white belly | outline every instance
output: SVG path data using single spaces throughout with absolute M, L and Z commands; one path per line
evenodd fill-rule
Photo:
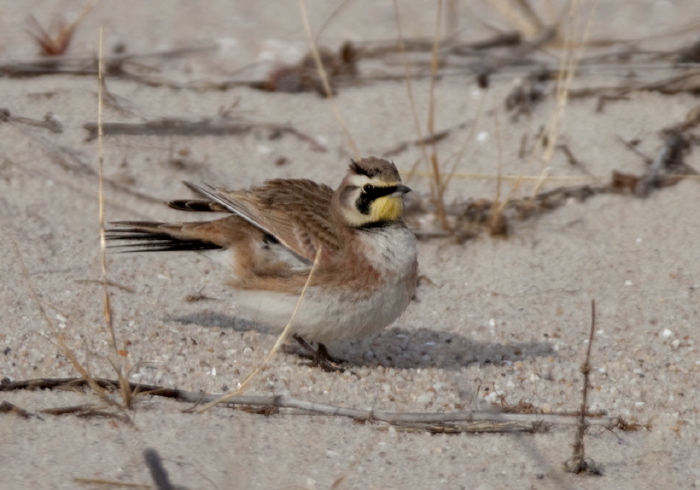
M 325 343 L 334 340 L 365 336 L 380 330 L 392 323 L 407 307 L 415 292 L 416 245 L 414 235 L 404 227 L 375 232 L 364 239 L 372 245 L 366 249 L 370 261 L 377 264 L 377 269 L 382 272 L 383 285 L 370 294 L 356 295 L 350 291 L 326 290 L 316 287 L 307 290 L 290 329 L 290 333 L 302 335 L 306 340 Z M 284 293 L 264 291 L 237 291 L 234 298 L 238 308 L 255 322 L 281 330 L 287 325 L 297 304 L 298 296 Z

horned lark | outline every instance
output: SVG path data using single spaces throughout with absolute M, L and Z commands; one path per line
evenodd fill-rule
M 403 184 L 394 163 L 378 158 L 366 158 L 352 162 L 344 179 L 335 191 L 326 185 L 303 179 L 276 179 L 247 190 L 229 190 L 213 186 L 185 185 L 205 199 L 176 200 L 166 203 L 172 208 L 183 211 L 229 213 L 227 217 L 210 221 L 170 223 L 131 221 L 114 223 L 117 227 L 107 231 L 107 239 L 127 241 L 126 251 L 201 251 L 216 250 L 231 274 L 230 285 L 235 291 L 233 299 L 238 308 L 259 323 L 282 330 L 288 322 L 319 250 L 318 262 L 301 306 L 290 329 L 295 339 L 313 352 L 316 361 L 326 368 L 330 366 L 324 342 L 360 337 L 379 331 L 394 321 L 406 308 L 415 292 L 417 276 L 416 238 L 403 221 L 403 195 L 411 190 Z M 306 341 L 318 342 L 318 349 L 313 349 Z

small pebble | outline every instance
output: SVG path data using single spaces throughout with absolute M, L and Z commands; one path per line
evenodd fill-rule
M 420 404 L 425 404 L 429 402 L 433 399 L 434 395 L 433 393 L 427 392 L 420 395 L 416 398 L 416 402 Z

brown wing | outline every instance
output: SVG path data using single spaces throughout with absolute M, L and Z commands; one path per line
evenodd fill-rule
M 212 186 L 203 187 L 188 183 L 188 187 L 219 204 L 275 238 L 281 243 L 300 256 L 312 262 L 320 245 L 327 251 L 332 251 L 340 248 L 339 238 L 330 218 L 330 209 L 333 190 L 328 186 L 303 179 L 277 179 L 268 181 L 261 186 L 248 190 L 232 191 Z

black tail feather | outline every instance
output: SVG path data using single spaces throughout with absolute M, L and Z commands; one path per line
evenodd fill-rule
M 209 241 L 185 238 L 179 238 L 156 228 L 163 223 L 151 222 L 115 222 L 111 224 L 124 227 L 105 230 L 105 239 L 111 242 L 122 241 L 128 243 L 116 244 L 110 243 L 109 248 L 114 249 L 124 249 L 119 251 L 121 253 L 167 251 L 198 251 L 220 249 L 220 246 Z

